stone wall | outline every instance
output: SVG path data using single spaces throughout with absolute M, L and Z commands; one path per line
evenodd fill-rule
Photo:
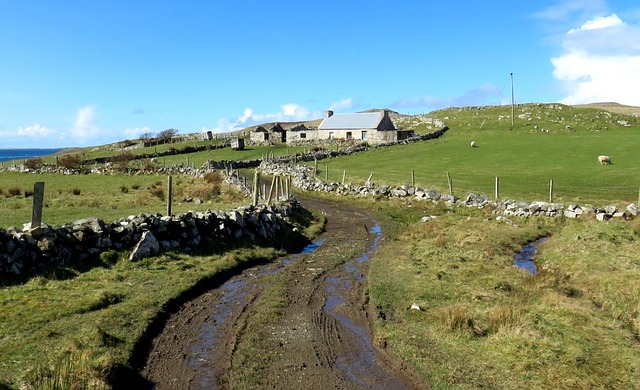
M 614 218 L 621 218 L 628 219 L 635 218 L 639 212 L 638 206 L 632 203 L 624 207 L 612 205 L 601 207 L 587 205 L 552 203 L 541 201 L 528 202 L 511 200 L 492 200 L 487 195 L 470 193 L 463 199 L 447 194 L 442 194 L 430 189 L 405 185 L 399 186 L 377 185 L 371 181 L 360 185 L 335 182 L 325 182 L 313 176 L 313 168 L 306 165 L 286 165 L 275 162 L 263 162 L 259 169 L 268 174 L 293 176 L 293 185 L 305 191 L 333 193 L 337 195 L 358 197 L 377 196 L 392 198 L 406 198 L 418 201 L 445 202 L 451 206 L 460 206 L 492 209 L 494 214 L 506 216 L 528 217 L 537 216 L 575 218 L 584 217 L 605 221 Z
M 245 240 L 268 239 L 275 238 L 287 223 L 288 219 L 300 206 L 294 201 L 271 206 L 243 207 L 228 212 L 220 211 L 189 212 L 174 216 L 164 216 L 157 214 L 141 214 L 127 217 L 108 223 L 96 218 L 86 218 L 56 228 L 45 225 L 24 231 L 18 228 L 0 229 L 0 279 L 46 272 L 52 268 L 91 260 L 108 250 L 131 250 L 130 259 L 133 261 L 169 250 L 189 251 L 206 242 L 213 244 L 227 240 L 241 239 Z

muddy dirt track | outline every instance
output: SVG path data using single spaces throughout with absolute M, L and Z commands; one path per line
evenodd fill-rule
M 381 229 L 374 217 L 365 211 L 327 200 L 318 200 L 299 197 L 302 206 L 311 210 L 321 210 L 327 217 L 326 231 L 301 253 L 283 257 L 272 263 L 247 269 L 223 283 L 181 306 L 179 310 L 170 316 L 159 336 L 154 339 L 145 366 L 141 371 L 148 388 L 161 389 L 228 389 L 249 387 L 275 389 L 411 389 L 428 387 L 413 384 L 390 355 L 372 342 L 370 327 L 372 319 L 367 311 L 366 280 L 368 259 L 383 239 Z M 234 376 L 234 355 L 252 320 L 251 310 L 265 286 L 265 277 L 279 272 L 286 280 L 286 308 L 282 318 L 269 325 L 268 339 L 259 345 L 269 345 L 269 351 L 256 351 L 273 356 L 270 367 L 260 375 L 257 384 L 238 383 Z

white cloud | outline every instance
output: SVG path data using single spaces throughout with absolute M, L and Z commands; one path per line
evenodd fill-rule
M 353 106 L 353 102 L 351 98 L 347 98 L 349 99 L 344 99 L 329 105 L 329 110 L 337 110 L 335 111 L 351 109 Z
M 94 138 L 98 135 L 99 129 L 93 123 L 96 108 L 93 106 L 86 106 L 79 109 L 76 117 L 75 126 L 71 130 L 71 135 L 80 140 L 85 140 L 89 139 Z
M 25 128 L 19 127 L 17 134 L 19 136 L 23 136 L 41 138 L 50 137 L 56 133 L 54 130 L 44 127 L 39 124 L 34 124 Z
M 151 133 L 151 130 L 147 127 L 144 127 L 140 128 L 129 128 L 125 129 L 124 134 L 126 138 L 131 139 L 136 139 L 140 137 L 143 134 Z
M 250 108 L 246 108 L 244 112 L 244 115 L 238 120 L 242 123 L 245 123 L 251 118 L 252 114 L 252 109 Z
M 288 122 L 305 121 L 319 118 L 323 115 L 318 112 L 312 112 L 307 108 L 295 103 L 281 105 L 279 112 L 262 114 L 263 113 L 256 113 L 250 108 L 246 108 L 243 114 L 233 119 L 223 118 L 219 120 L 216 127 L 211 128 L 203 127 L 202 132 L 212 131 L 214 133 L 223 133 L 235 131 L 246 127 L 269 122 Z
M 297 104 L 286 104 L 281 107 L 281 112 L 277 114 L 278 121 L 305 121 L 311 119 L 311 113 L 308 109 Z
M 604 0 L 562 0 L 550 6 L 535 14 L 538 18 L 554 22 L 563 22 L 576 16 L 584 18 L 584 15 L 600 13 L 607 9 L 606 4 Z
M 616 13 L 605 16 L 593 17 L 575 28 L 571 29 L 562 36 L 562 53 L 550 60 L 554 68 L 553 75 L 561 84 L 566 95 L 560 102 L 574 104 L 609 101 L 632 105 L 640 105 L 640 96 L 636 93 L 640 86 L 640 26 L 627 24 Z
M 568 31 L 568 35 L 582 31 L 603 29 L 611 27 L 623 25 L 626 24 L 615 14 L 611 14 L 613 15 L 602 17 L 596 17 L 595 19 L 589 20 L 582 25 L 578 28 L 573 28 Z

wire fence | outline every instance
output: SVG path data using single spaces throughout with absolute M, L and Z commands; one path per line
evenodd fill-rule
M 607 183 L 600 184 L 596 182 L 581 185 L 552 178 L 545 178 L 524 176 L 516 178 L 485 175 L 481 177 L 467 173 L 462 175 L 454 172 L 429 173 L 421 172 L 415 170 L 407 172 L 392 172 L 386 171 L 379 175 L 374 171 L 365 176 L 360 173 L 356 175 L 350 174 L 348 170 L 332 170 L 327 165 L 318 168 L 317 178 L 327 181 L 355 184 L 370 181 L 392 185 L 411 185 L 415 187 L 426 188 L 443 193 L 451 193 L 459 197 L 465 196 L 469 193 L 485 194 L 496 200 L 507 199 L 533 201 L 531 200 L 558 201 L 572 201 L 584 203 L 619 202 L 640 202 L 640 183 L 635 184 L 630 180 L 615 184 Z

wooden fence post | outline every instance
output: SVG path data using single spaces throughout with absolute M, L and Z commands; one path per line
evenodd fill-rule
M 453 196 L 453 189 L 452 180 L 449 172 L 447 172 L 447 179 L 449 190 L 449 195 Z
M 346 170 L 343 170 L 342 183 L 343 186 L 345 183 L 346 174 Z
M 34 184 L 33 203 L 32 216 L 31 225 L 31 229 L 41 226 L 42 220 L 42 213 L 44 197 L 44 190 L 45 182 L 37 182 Z
M 411 179 L 412 187 L 415 187 L 415 171 L 413 168 L 411 171 Z
M 325 164 L 325 181 L 328 182 L 328 164 Z
M 317 167 L 318 161 L 317 163 L 317 158 L 314 157 L 314 178 L 317 177 Z
M 258 202 L 259 182 L 259 174 L 257 169 L 254 174 L 253 192 L 252 205 L 256 206 Z
M 267 200 L 267 205 L 270 205 L 271 203 L 272 195 L 273 191 L 277 176 L 274 176 L 272 179 L 271 184 L 268 195 Z
M 373 174 L 374 173 L 371 173 L 368 178 L 367 181 L 368 182 L 370 182 L 372 178 Z
M 549 203 L 552 203 L 553 201 L 553 179 L 550 180 L 549 193 Z
M 494 196 L 497 201 L 499 198 L 499 177 L 496 176 L 495 179 L 495 189 Z
M 172 214 L 172 176 L 168 176 L 167 181 L 167 216 L 171 216 Z

